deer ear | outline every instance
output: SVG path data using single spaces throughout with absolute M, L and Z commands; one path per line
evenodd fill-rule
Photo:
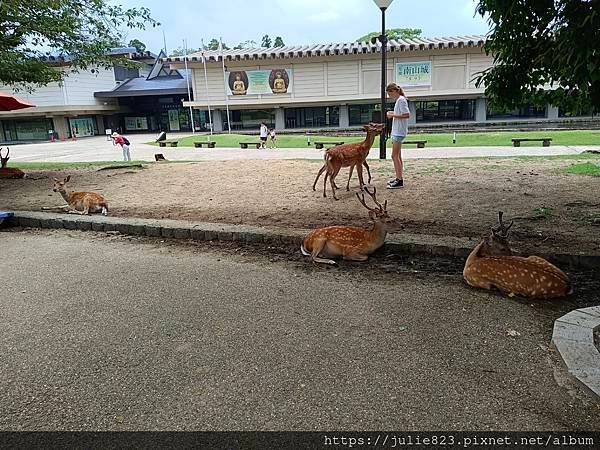
M 71 176 L 69 175 L 65 178 L 65 182 L 69 182 L 71 178 Z

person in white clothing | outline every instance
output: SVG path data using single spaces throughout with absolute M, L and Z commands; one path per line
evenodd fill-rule
M 396 178 L 388 183 L 388 189 L 396 189 L 404 187 L 403 176 L 403 163 L 401 153 L 401 145 L 408 133 L 408 120 L 410 117 L 410 112 L 407 99 L 402 88 L 395 83 L 390 83 L 386 88 L 386 92 L 390 98 L 395 99 L 394 111 L 387 111 L 387 118 L 392 118 L 392 125 L 391 136 L 393 148 L 392 151 L 392 159 L 394 166 Z
M 276 148 L 276 133 L 275 129 L 271 129 L 269 133 L 270 139 L 270 148 Z
M 268 133 L 268 129 L 265 123 L 261 121 L 260 128 L 260 132 L 261 148 L 264 149 L 266 148 L 266 145 Z

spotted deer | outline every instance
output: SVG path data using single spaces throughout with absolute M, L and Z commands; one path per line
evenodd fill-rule
M 105 217 L 108 213 L 108 205 L 107 201 L 102 195 L 92 192 L 70 192 L 66 185 L 70 180 L 70 175 L 62 180 L 54 178 L 54 182 L 53 191 L 61 194 L 61 195 L 68 204 L 62 208 L 70 210 L 67 212 L 85 215 L 90 213 L 101 212 Z M 43 208 L 46 209 L 53 209 L 51 208 Z
M 358 227 L 342 226 L 333 226 L 314 230 L 305 237 L 301 246 L 301 252 L 306 256 L 311 256 L 313 262 L 335 265 L 335 261 L 327 259 L 342 256 L 344 260 L 359 261 L 366 261 L 370 255 L 383 245 L 386 237 L 388 224 L 391 220 L 387 212 L 387 199 L 382 206 L 376 199 L 376 189 L 374 188 L 372 193 L 365 187 L 365 191 L 369 194 L 376 206 L 372 208 L 366 204 L 364 194 L 355 194 L 362 205 L 368 210 L 369 218 L 375 223 L 371 229 L 366 229 Z
M 524 257 L 513 255 L 508 240 L 509 231 L 512 226 L 513 221 L 506 227 L 502 220 L 503 213 L 499 211 L 499 223 L 497 227 L 492 227 L 491 233 L 487 236 L 475 247 L 466 260 L 463 272 L 464 279 L 470 286 L 490 290 L 495 288 L 506 293 L 530 298 L 547 299 L 565 296 L 570 293 L 571 288 L 568 276 L 558 268 L 541 257 L 535 256 Z
M 6 178 L 19 179 L 25 177 L 25 173 L 20 169 L 11 167 L 10 169 L 7 165 L 9 158 L 10 150 L 7 146 L 7 151 L 6 156 L 2 156 L 2 147 L 0 147 L 0 178 Z
M 368 173 L 368 183 L 371 183 L 371 175 L 366 159 L 373 144 L 375 137 L 381 133 L 385 125 L 377 123 L 370 123 L 362 128 L 367 134 L 365 140 L 361 142 L 340 145 L 327 149 L 324 156 L 325 163 L 318 173 L 313 185 L 313 190 L 316 190 L 316 185 L 320 176 L 325 172 L 323 192 L 323 197 L 326 197 L 326 186 L 328 177 L 330 181 L 334 199 L 338 200 L 334 191 L 339 188 L 335 183 L 335 179 L 342 167 L 350 167 L 350 170 L 346 190 L 349 191 L 349 184 L 354 168 L 356 168 L 359 180 L 361 191 L 365 185 L 363 180 L 362 167 L 364 164 Z

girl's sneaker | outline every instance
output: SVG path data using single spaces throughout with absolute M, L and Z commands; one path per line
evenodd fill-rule
M 388 183 L 387 188 L 390 189 L 397 189 L 402 188 L 404 187 L 403 182 L 404 181 L 400 179 L 396 179 Z

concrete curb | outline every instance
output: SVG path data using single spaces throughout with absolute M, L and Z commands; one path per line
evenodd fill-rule
M 600 397 L 600 352 L 594 343 L 594 332 L 600 328 L 600 306 L 575 310 L 563 316 L 555 321 L 553 333 L 552 342 L 557 349 L 570 374 L 574 376 L 585 388 L 593 394 Z
M 14 211 L 14 216 L 7 220 L 8 226 L 17 226 L 38 228 L 105 231 L 117 231 L 123 234 L 142 236 L 197 240 L 202 241 L 233 241 L 251 244 L 262 243 L 300 246 L 302 238 L 311 230 L 270 227 L 263 227 L 202 222 L 193 222 L 163 219 L 159 220 L 94 215 L 86 216 L 46 212 L 26 211 Z M 446 237 L 404 233 L 400 234 L 390 233 L 386 240 L 386 248 L 390 253 L 416 254 L 465 259 L 478 241 L 474 239 L 445 236 Z M 600 268 L 600 255 L 562 254 L 542 254 L 539 255 L 565 267 L 576 269 L 593 269 Z

